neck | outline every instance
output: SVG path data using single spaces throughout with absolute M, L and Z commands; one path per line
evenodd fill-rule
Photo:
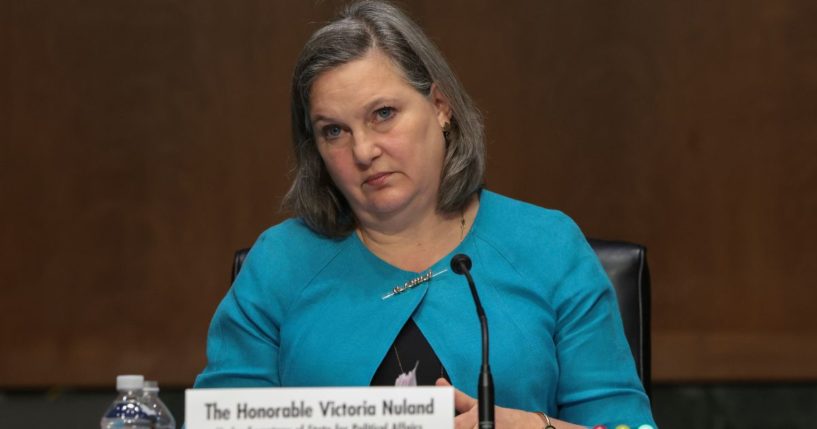
M 407 271 L 421 272 L 427 269 L 458 246 L 470 229 L 478 208 L 478 201 L 475 196 L 461 212 L 445 214 L 436 211 L 432 214 L 412 222 L 408 222 L 399 227 L 391 223 L 377 223 L 361 224 L 357 231 L 362 241 L 371 252 L 392 265 Z

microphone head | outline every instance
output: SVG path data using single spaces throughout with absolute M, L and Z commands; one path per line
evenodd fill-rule
M 467 255 L 463 254 L 456 254 L 451 260 L 451 269 L 457 274 L 461 275 L 470 270 L 472 266 L 472 261 Z

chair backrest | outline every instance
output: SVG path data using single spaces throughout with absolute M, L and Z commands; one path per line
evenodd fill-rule
M 231 279 L 231 283 L 235 281 L 236 276 L 237 276 L 250 249 L 248 248 L 244 248 L 236 251 L 233 259 Z
M 619 241 L 613 241 L 594 239 L 588 239 L 589 243 L 596 253 L 615 289 L 623 322 L 625 334 L 634 357 L 637 370 L 646 392 L 650 394 L 651 376 L 650 310 L 650 279 L 646 256 L 646 247 L 637 244 Z
M 650 280 L 646 257 L 646 248 L 640 245 L 627 242 L 589 239 L 589 243 L 596 253 L 615 289 L 623 322 L 625 334 L 634 357 L 637 370 L 648 396 L 650 392 L 650 293 Z M 241 249 L 235 252 L 232 269 L 232 280 L 234 280 L 242 265 L 249 249 Z

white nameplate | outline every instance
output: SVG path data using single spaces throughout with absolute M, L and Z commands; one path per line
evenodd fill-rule
M 422 387 L 264 388 L 209 389 L 187 389 L 185 397 L 185 417 L 187 429 L 452 429 L 454 420 L 453 387 Z

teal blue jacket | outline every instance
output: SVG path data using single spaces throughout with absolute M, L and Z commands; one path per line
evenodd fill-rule
M 195 387 L 325 386 L 367 386 L 401 328 L 411 316 L 444 365 L 454 386 L 475 397 L 481 352 L 480 327 L 465 279 L 449 270 L 450 257 L 457 253 L 469 254 L 473 262 L 472 272 L 489 324 L 491 352 L 490 357 L 497 405 L 532 411 L 543 411 L 566 421 L 590 426 L 600 424 L 654 425 L 649 402 L 640 383 L 623 330 L 614 290 L 579 228 L 565 215 L 483 190 L 477 217 L 468 235 L 454 251 L 431 267 L 435 277 L 429 282 L 384 300 L 383 295 L 419 275 L 387 264 L 369 251 L 354 233 L 340 240 L 320 237 L 298 220 L 290 219 L 264 232 L 253 246 L 238 277 L 216 311 L 208 333 L 207 366 L 196 380 Z

